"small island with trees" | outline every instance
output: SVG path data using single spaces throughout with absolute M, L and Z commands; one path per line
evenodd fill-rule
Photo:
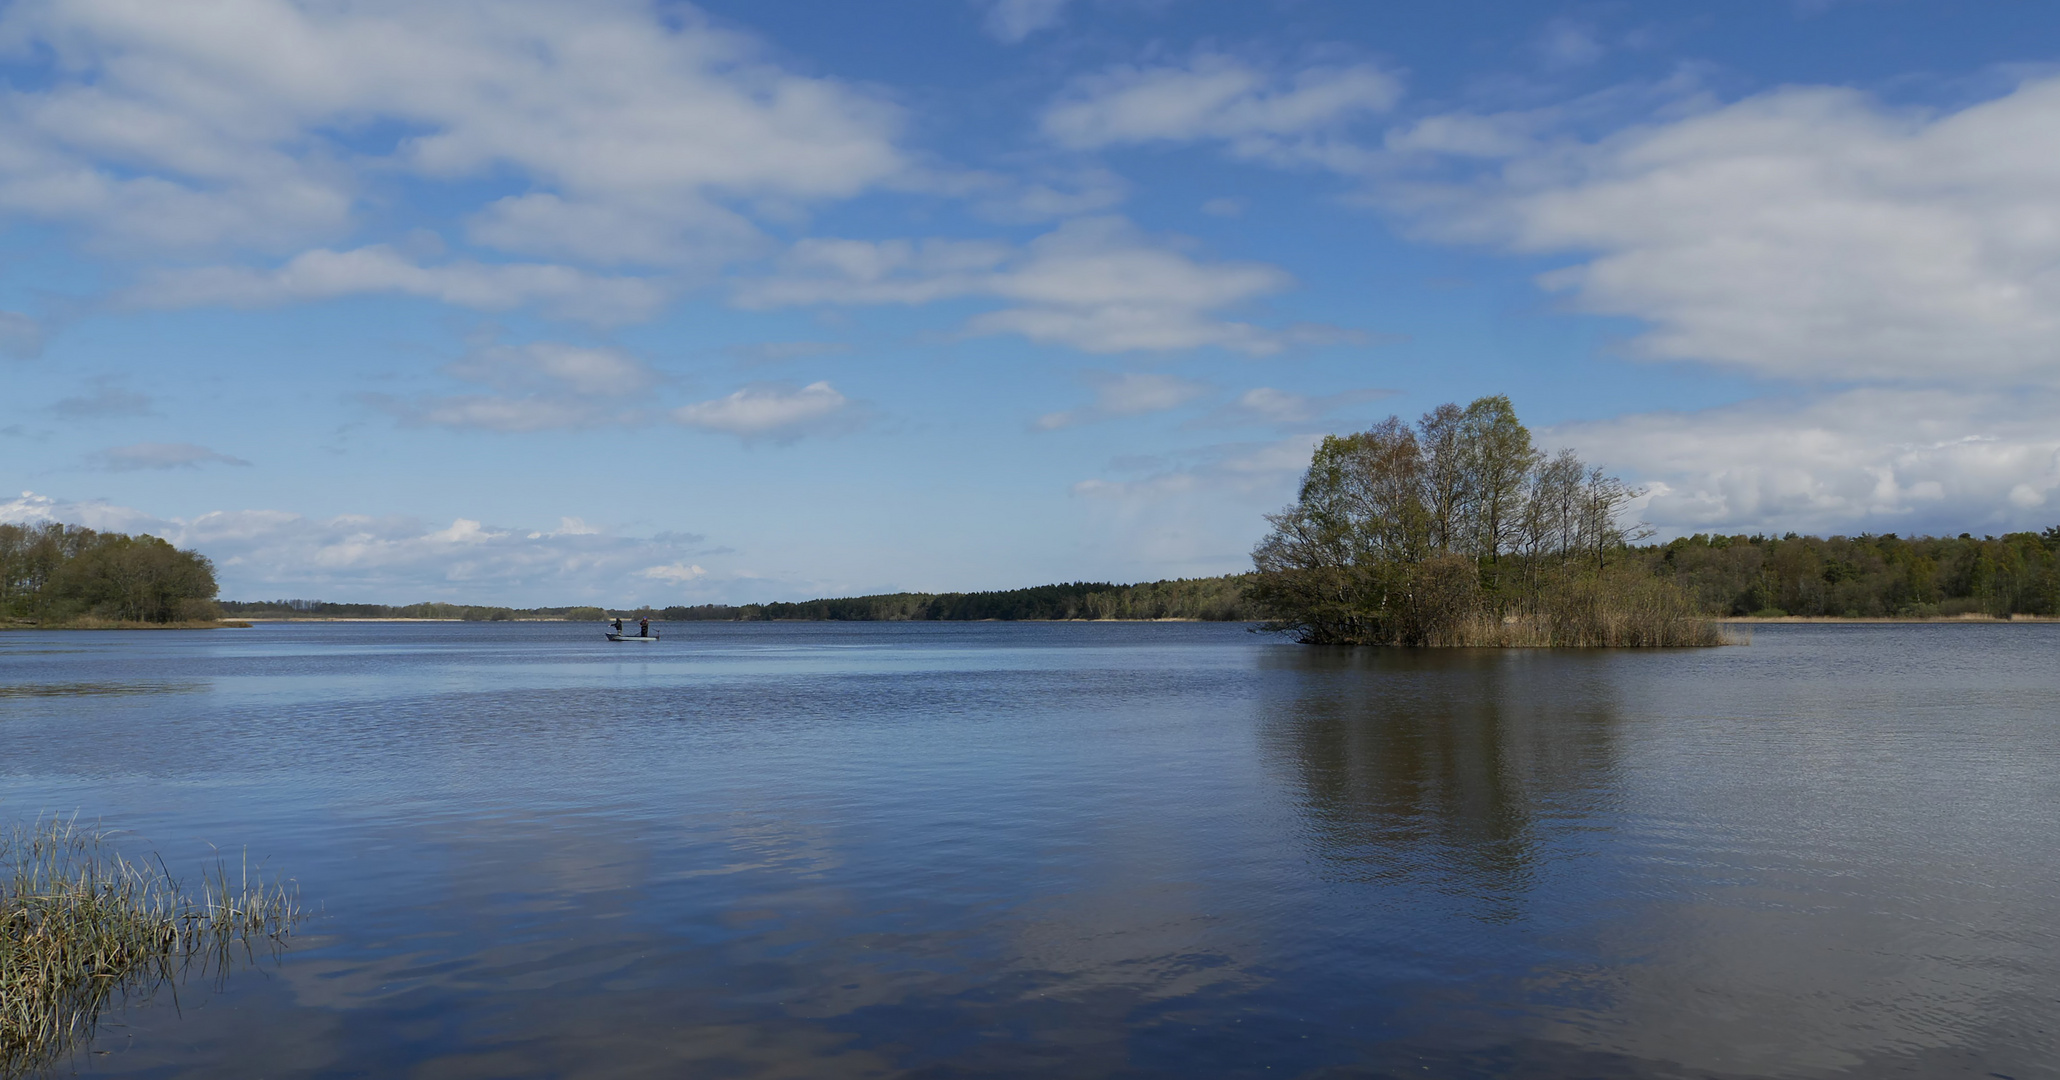
M 213 564 L 204 556 L 150 535 L 131 536 L 58 523 L 27 525 L 0 523 L 0 626 L 104 628 L 214 627 L 223 625 Z
M 1412 426 L 1393 416 L 1366 432 L 1325 438 L 1316 449 L 1294 505 L 1268 518 L 1274 529 L 1253 551 L 1255 570 L 1248 592 L 1274 627 L 1308 643 L 1437 646 L 1678 646 L 1723 644 L 1722 633 L 1676 582 L 1643 570 L 1625 551 L 1650 531 L 1621 521 L 1638 491 L 1564 450 L 1549 456 L 1539 451 L 1506 397 L 1493 395 L 1466 406 L 1441 405 Z

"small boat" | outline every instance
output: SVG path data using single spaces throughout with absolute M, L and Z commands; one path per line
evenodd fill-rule
M 655 632 L 648 637 L 631 634 L 612 632 L 605 632 L 606 640 L 620 642 L 654 642 L 660 640 L 660 635 Z

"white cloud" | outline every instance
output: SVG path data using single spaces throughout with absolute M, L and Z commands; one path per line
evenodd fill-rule
M 1325 136 L 1360 118 L 1390 109 L 1401 95 L 1399 80 L 1371 65 L 1309 67 L 1285 75 L 1264 71 L 1244 61 L 1224 55 L 1202 53 L 1185 66 L 1121 67 L 1075 80 L 1045 112 L 1040 122 L 1044 135 L 1063 146 L 1080 149 L 1159 142 L 1220 141 L 1238 156 L 1281 161 L 1323 160 L 1343 148 L 1328 145 Z
M 251 462 L 190 443 L 169 443 L 144 442 L 98 451 L 88 457 L 98 467 L 111 471 L 159 470 L 197 467 L 204 464 L 222 464 L 248 467 Z
M 743 283 L 735 297 L 740 306 L 759 308 L 812 304 L 922 304 L 957 298 L 997 299 L 1014 305 L 974 316 L 965 327 L 972 334 L 1011 334 L 1097 353 L 1176 350 L 1215 345 L 1253 355 L 1273 354 L 1291 345 L 1351 333 L 1323 327 L 1296 327 L 1283 332 L 1218 318 L 1213 313 L 1289 287 L 1293 280 L 1280 268 L 1258 262 L 1199 262 L 1173 242 L 1150 239 L 1121 217 L 1073 220 L 1017 250 L 992 242 L 812 240 L 797 244 L 784 262 L 780 276 Z
M 442 370 L 451 377 L 500 390 L 495 394 L 430 395 L 409 399 L 385 395 L 366 395 L 363 400 L 411 425 L 516 432 L 590 428 L 645 423 L 649 418 L 624 400 L 651 388 L 660 378 L 646 363 L 619 349 L 580 346 L 556 342 L 533 342 L 519 345 L 481 344 Z
M 1109 418 L 1138 415 L 1175 409 L 1208 393 L 1213 389 L 1209 384 L 1164 373 L 1121 373 L 1091 372 L 1085 378 L 1097 390 L 1092 407 L 1044 415 L 1034 425 L 1038 430 L 1052 430 Z
M 1035 32 L 1057 25 L 1062 19 L 1071 0 L 987 0 L 987 12 L 983 23 L 986 32 L 1000 41 L 1011 44 L 1020 42 Z
M 820 381 L 798 388 L 767 384 L 746 387 L 724 397 L 680 407 L 671 414 L 678 423 L 691 427 L 749 437 L 793 438 L 824 423 L 846 408 L 850 401 L 827 382 Z
M 86 419 L 114 416 L 143 416 L 152 414 L 151 400 L 147 395 L 125 388 L 119 380 L 102 377 L 93 380 L 91 392 L 84 394 L 60 399 L 51 405 L 51 411 L 67 419 Z
M 1873 388 L 1845 391 L 1810 402 L 1753 401 L 1694 412 L 1645 413 L 1558 427 L 1539 433 L 1540 444 L 1573 446 L 1586 458 L 1652 488 L 1643 516 L 1670 535 L 1697 532 L 1957 532 L 2039 528 L 2060 522 L 2060 432 L 2051 419 L 2060 413 L 2060 396 L 2050 391 L 2001 393 Z
M 10 311 L 0 311 L 0 353 L 16 359 L 31 359 L 41 354 L 45 338 L 45 328 L 35 319 L 22 313 Z
M 412 400 L 373 395 L 366 398 L 367 402 L 397 417 L 405 425 L 487 430 L 513 433 L 592 428 L 626 422 L 622 414 L 592 400 L 561 396 L 535 394 L 520 396 L 486 395 L 433 396 Z
M 554 531 L 536 531 L 529 534 L 529 539 L 554 538 L 561 536 L 577 536 L 600 535 L 603 531 L 588 524 L 582 518 L 569 516 L 560 518 L 560 526 Z
M 760 253 L 768 244 L 745 215 L 693 198 L 658 199 L 647 202 L 631 196 L 573 201 L 545 192 L 503 197 L 471 217 L 465 232 L 473 242 L 501 250 L 599 264 L 712 264 Z
M 505 389 L 537 388 L 595 396 L 620 396 L 644 390 L 657 381 L 656 373 L 641 361 L 620 349 L 587 347 L 554 342 L 536 342 L 519 345 L 490 345 L 477 348 L 444 369 L 456 378 Z
M 810 239 L 797 242 L 783 260 L 783 275 L 744 282 L 734 296 L 741 306 L 753 309 L 825 304 L 863 305 L 882 304 L 922 304 L 977 294 L 987 289 L 993 273 L 1014 255 L 1009 245 L 991 241 L 927 240 L 891 240 L 876 242 L 842 239 Z
M 477 544 L 503 538 L 509 535 L 506 531 L 497 532 L 488 530 L 478 521 L 458 517 L 448 528 L 427 534 L 426 539 L 439 543 L 452 544 Z
M 720 574 L 653 574 L 648 571 L 692 566 L 688 560 L 705 552 L 705 538 L 694 534 L 624 537 L 567 517 L 554 532 L 502 528 L 461 517 L 440 528 L 413 518 L 348 515 L 320 519 L 277 510 L 219 511 L 186 519 L 157 517 L 139 510 L 99 502 L 77 503 L 24 492 L 20 498 L 0 502 L 0 522 L 62 521 L 110 531 L 146 532 L 208 555 L 216 564 L 225 598 L 266 599 L 284 596 L 395 603 L 432 599 L 525 606 L 577 602 L 666 604 L 686 601 L 677 588 L 690 581 L 714 582 Z
M 1180 453 L 1175 463 L 1133 480 L 1094 478 L 1075 483 L 1072 493 L 1090 498 L 1148 502 L 1190 493 L 1201 493 L 1208 496 L 1227 495 L 1247 499 L 1256 494 L 1268 499 L 1292 497 L 1294 483 L 1307 468 L 1320 435 L 1296 435 L 1268 443 L 1233 443 L 1208 446 Z
M 1428 116 L 1389 130 L 1383 138 L 1383 147 L 1397 155 L 1450 155 L 1455 157 L 1488 159 L 1511 158 L 1544 148 L 1539 139 L 1540 129 L 1549 125 L 1553 117 L 1548 111 L 1483 115 L 1469 113 L 1451 113 Z M 1437 192 L 1446 202 L 1465 193 Z
M 250 0 L 195 7 L 142 0 L 25 0 L 0 15 L 0 43 L 49 58 L 52 82 L 0 94 L 0 207 L 47 221 L 73 221 L 110 246 L 285 250 L 348 233 L 368 182 L 394 173 L 455 182 L 515 177 L 516 193 L 479 209 L 472 237 L 509 251 L 603 262 L 679 263 L 751 244 L 756 232 L 742 213 L 761 200 L 791 203 L 848 197 L 903 173 L 896 108 L 851 85 L 782 71 L 744 35 L 714 28 L 694 9 L 635 0 L 462 0 L 428 5 L 396 0 L 343 4 Z
M 18 498 L 0 502 L 0 522 L 39 524 L 49 522 L 75 524 L 102 531 L 136 532 L 147 531 L 159 534 L 166 523 L 142 511 L 97 500 L 80 502 L 59 500 L 24 490 Z
M 1167 374 L 1147 373 L 1123 373 L 1119 374 L 1100 374 L 1091 378 L 1097 389 L 1095 408 L 1113 415 L 1129 415 L 1173 409 L 1209 392 L 1211 388 L 1208 384 Z
M 671 564 L 649 567 L 639 572 L 639 576 L 677 585 L 705 576 L 707 572 L 702 566 L 676 562 Z
M 1137 578 L 1241 572 L 1250 568 L 1249 551 L 1267 529 L 1263 515 L 1292 500 L 1300 476 L 1309 463 L 1315 436 L 1299 435 L 1275 441 L 1217 444 L 1176 451 L 1160 459 L 1112 463 L 1113 476 L 1086 479 L 1071 487 L 1086 517 L 1083 530 L 1097 548 L 1128 553 Z
M 1228 406 L 1211 419 L 1215 423 L 1263 424 L 1286 428 L 1301 427 L 1320 422 L 1340 409 L 1392 395 L 1393 391 L 1377 389 L 1354 389 L 1326 395 L 1304 395 L 1269 387 L 1256 387 L 1243 392 Z
M 669 299 L 669 288 L 647 278 L 597 275 L 562 265 L 455 261 L 424 267 L 388 245 L 376 245 L 338 252 L 325 249 L 303 252 L 274 271 L 225 266 L 156 270 L 123 295 L 124 303 L 145 308 L 176 308 L 210 305 L 253 308 L 366 294 L 402 294 L 475 309 L 501 311 L 536 303 L 549 314 L 601 324 L 634 322 L 654 315 Z
M 1546 68 L 1561 70 L 1585 66 L 1593 63 L 1605 56 L 1606 50 L 1591 28 L 1566 18 L 1557 18 L 1548 23 L 1535 42 L 1535 49 Z
M 1275 423 L 1295 423 L 1304 422 L 1314 417 L 1317 411 L 1311 399 L 1305 396 L 1267 387 L 1250 389 L 1239 395 L 1234 404 L 1237 410 L 1254 418 Z
M 959 179 L 976 212 L 990 220 L 1012 223 L 1050 221 L 1106 211 L 1125 201 L 1132 185 L 1119 175 L 1101 167 L 1085 167 L 1068 172 L 1018 177 L 982 173 L 962 174 Z
M 730 347 L 728 351 L 742 360 L 747 367 L 781 363 L 811 357 L 836 354 L 848 351 L 850 347 L 842 342 L 812 340 L 758 342 Z
M 1853 90 L 1792 87 L 1586 143 L 1523 135 L 1538 119 L 1451 118 L 1440 133 L 1427 120 L 1399 139 L 1448 152 L 1508 155 L 1495 175 L 1476 183 L 1413 188 L 1393 199 L 1439 237 L 1499 244 L 1529 254 L 1574 253 L 1581 260 L 1541 279 L 1581 311 L 1640 319 L 1650 326 L 1633 344 L 1648 357 L 1715 362 L 1781 378 L 2060 383 L 2060 156 L 2047 152 L 2060 119 L 2060 77 L 2028 80 L 2000 98 L 1946 113 L 1889 108 Z

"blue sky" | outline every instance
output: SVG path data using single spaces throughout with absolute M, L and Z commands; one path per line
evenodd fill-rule
M 891 3 L 54 1 L 0 7 L 0 492 L 0 517 L 158 532 L 215 558 L 227 597 L 665 604 L 1187 576 L 1238 571 L 1322 434 L 1504 392 L 1536 432 L 1646 487 L 1639 513 L 1665 536 L 1697 531 L 1995 532 L 2060 523 L 2060 67 L 2060 7 L 1845 1 L 1644 5 L 998 0 Z

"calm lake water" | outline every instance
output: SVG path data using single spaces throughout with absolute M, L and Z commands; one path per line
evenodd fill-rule
M 245 632 L 0 634 L 0 819 L 79 810 L 196 872 L 211 843 L 294 877 L 317 912 L 283 958 L 113 1014 L 75 1068 L 90 1075 L 523 1077 L 1392 1076 L 1602 1077 L 2060 1076 L 2060 626 L 1761 626 L 1749 648 L 1665 652 L 1316 650 L 1214 624 L 704 624 L 670 627 L 659 645 L 611 645 L 585 624 L 267 625 Z

